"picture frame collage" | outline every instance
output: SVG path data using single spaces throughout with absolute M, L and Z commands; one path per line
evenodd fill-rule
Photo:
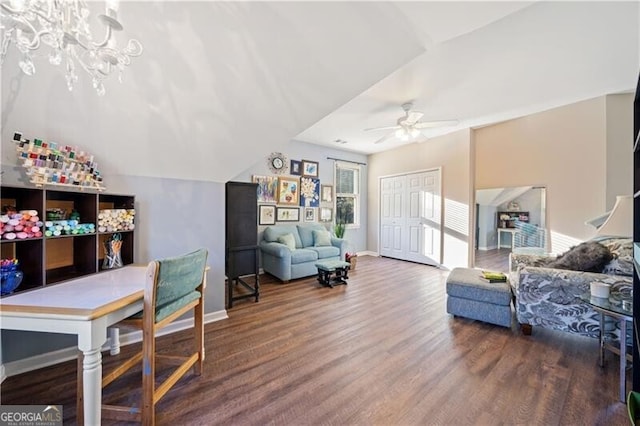
M 310 160 L 297 160 L 291 159 L 289 166 L 289 175 L 252 175 L 252 182 L 258 184 L 257 192 L 258 210 L 258 225 L 274 225 L 278 222 L 331 222 L 333 218 L 333 209 L 319 205 L 322 203 L 333 203 L 333 185 L 320 184 L 319 175 L 319 162 Z

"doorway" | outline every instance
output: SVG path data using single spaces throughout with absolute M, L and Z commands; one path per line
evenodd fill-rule
M 546 188 L 538 186 L 495 188 L 476 190 L 476 203 L 475 228 L 476 234 L 474 252 L 474 266 L 480 268 L 507 272 L 509 267 L 509 255 L 514 250 L 535 250 L 546 251 L 547 244 L 546 217 Z
M 437 266 L 441 263 L 442 226 L 441 169 L 435 169 L 426 171 L 380 178 L 380 255 L 405 260 Z

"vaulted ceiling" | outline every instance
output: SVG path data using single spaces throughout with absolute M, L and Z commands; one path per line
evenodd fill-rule
M 37 137 L 80 146 L 94 153 L 104 173 L 225 182 L 292 139 L 368 153 L 395 147 L 401 142 L 391 139 L 375 145 L 384 134 L 362 131 L 368 127 L 393 125 L 402 113 L 400 104 L 409 100 L 430 119 L 459 118 L 461 127 L 477 126 L 590 97 L 633 90 L 639 67 L 638 24 L 640 17 L 638 3 L 552 2 L 217 2 L 124 2 L 120 5 L 120 16 L 126 30 L 117 36 L 121 42 L 131 37 L 141 40 L 146 51 L 124 72 L 122 85 L 114 79 L 106 84 L 107 95 L 99 98 L 83 74 L 75 91 L 68 92 L 61 70 L 46 63 L 46 56 L 36 62 L 36 76 L 23 76 L 17 67 L 18 55 L 11 49 L 2 69 L 2 164 L 15 164 L 15 153 L 8 142 L 14 130 L 20 130 L 29 138 Z M 336 138 L 348 141 L 347 145 L 335 145 Z M 425 136 L 453 129 L 437 129 Z

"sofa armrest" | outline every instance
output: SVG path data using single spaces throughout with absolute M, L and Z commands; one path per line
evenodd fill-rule
M 267 242 L 263 240 L 260 243 L 260 248 L 262 252 L 278 258 L 286 258 L 290 259 L 291 255 L 291 250 L 285 245 L 280 243 L 274 242 Z
M 347 240 L 341 238 L 333 237 L 331 239 L 331 244 L 335 247 L 339 248 L 340 250 L 340 256 L 341 260 L 344 260 L 347 252 Z

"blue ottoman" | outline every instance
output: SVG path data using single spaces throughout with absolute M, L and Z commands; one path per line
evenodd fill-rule
M 456 268 L 451 271 L 446 281 L 447 303 L 447 313 L 454 315 L 507 327 L 511 327 L 512 321 L 512 312 L 511 307 L 512 293 L 509 283 L 490 283 L 481 278 L 481 270 L 465 268 Z

